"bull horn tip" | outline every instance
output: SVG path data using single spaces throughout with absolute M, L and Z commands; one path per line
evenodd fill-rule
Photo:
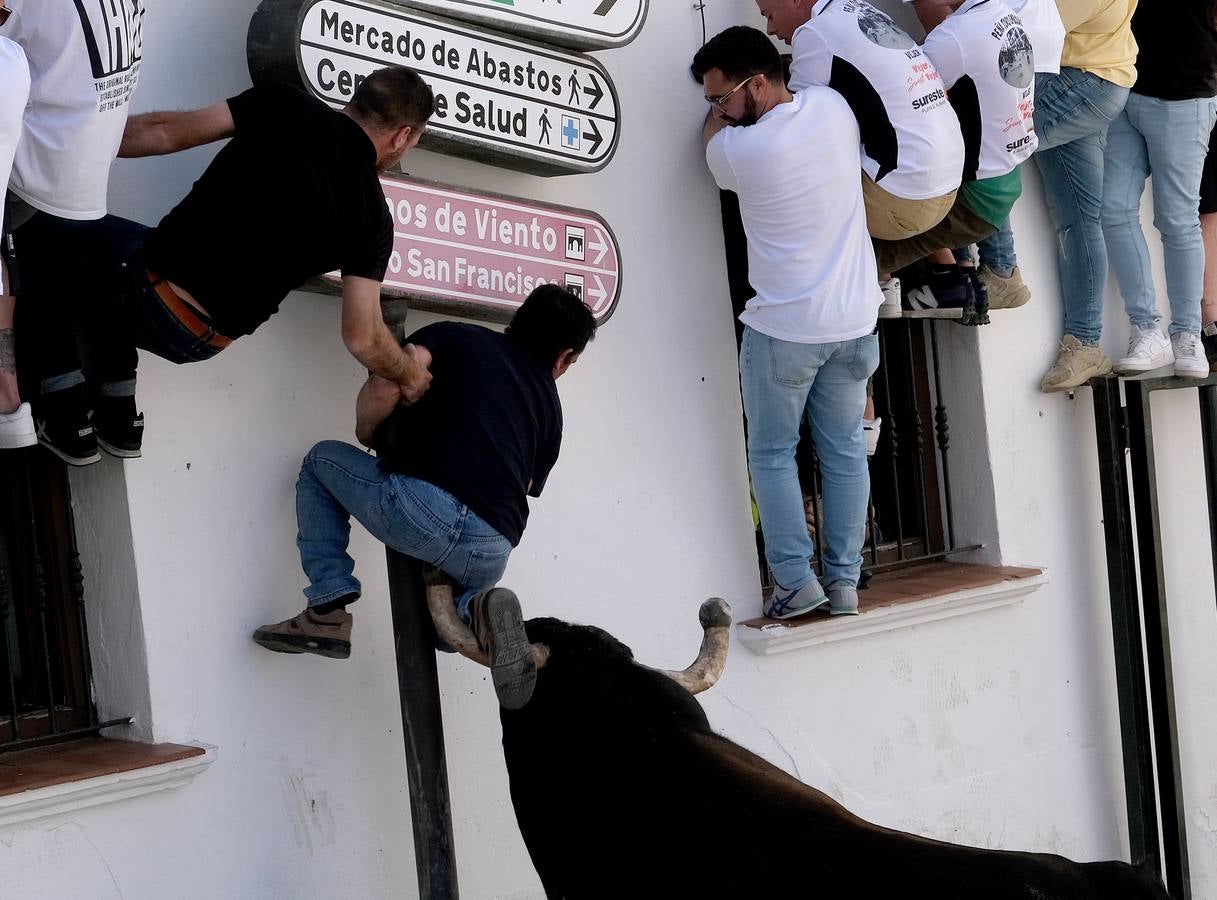
M 715 627 L 728 627 L 731 623 L 731 613 L 729 604 L 723 599 L 715 597 L 706 600 L 701 606 L 699 613 L 699 620 L 704 630 Z

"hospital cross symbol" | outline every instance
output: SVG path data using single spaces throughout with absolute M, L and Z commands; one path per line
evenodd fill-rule
M 580 121 L 578 118 L 564 115 L 562 118 L 562 126 L 561 131 L 562 145 L 567 148 L 576 150 L 580 150 Z

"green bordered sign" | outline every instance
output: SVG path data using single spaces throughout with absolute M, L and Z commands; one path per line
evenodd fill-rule
M 405 5 L 476 23 L 565 47 L 582 50 L 600 49 L 623 46 L 633 40 L 642 28 L 648 9 L 648 0 L 398 0 Z
M 436 108 L 421 147 L 544 176 L 595 172 L 607 164 L 617 147 L 619 130 L 617 94 L 605 69 L 593 58 L 399 7 L 362 0 L 263 0 L 251 20 L 248 42 L 249 65 L 253 81 L 286 80 L 297 83 L 337 108 L 347 104 L 360 80 L 383 65 L 400 64 L 416 70 L 436 92 Z

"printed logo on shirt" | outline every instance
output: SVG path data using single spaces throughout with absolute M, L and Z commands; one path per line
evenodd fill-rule
M 846 2 L 843 7 L 843 12 L 856 13 L 859 28 L 870 41 L 878 46 L 890 49 L 908 50 L 916 47 L 916 42 L 893 21 L 887 14 L 865 2 Z
M 74 0 L 81 21 L 87 50 L 94 79 L 100 81 L 134 68 L 142 59 L 142 26 L 144 7 L 142 0 Z
M 1000 51 L 998 61 L 1001 77 L 1007 83 L 1019 89 L 1026 89 L 1034 83 L 1034 55 L 1029 36 L 1021 27 L 1016 26 L 1009 29 Z

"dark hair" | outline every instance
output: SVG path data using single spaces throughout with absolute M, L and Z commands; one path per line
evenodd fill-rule
M 701 85 L 706 73 L 714 69 L 719 69 L 729 81 L 739 82 L 753 75 L 762 74 L 773 84 L 782 85 L 785 81 L 783 66 L 779 52 L 767 36 L 758 29 L 745 26 L 733 26 L 719 33 L 702 46 L 695 56 L 690 68 L 694 79 Z
M 376 70 L 359 82 L 347 109 L 360 121 L 378 130 L 393 130 L 406 126 L 421 128 L 434 112 L 434 97 L 431 89 L 416 72 L 403 66 L 394 65 Z
M 547 365 L 553 365 L 564 350 L 570 349 L 579 354 L 594 337 L 597 325 L 589 308 L 571 292 L 555 284 L 545 283 L 533 290 L 515 313 L 505 331 L 532 356 Z

